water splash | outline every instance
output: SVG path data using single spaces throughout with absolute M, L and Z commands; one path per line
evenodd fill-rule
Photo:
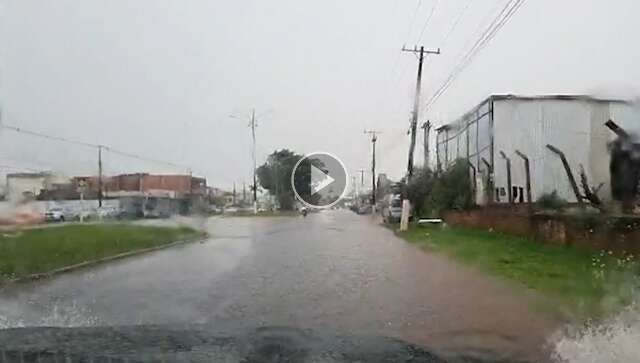
M 79 306 L 75 301 L 70 304 L 60 304 L 56 303 L 49 306 L 42 312 L 35 314 L 22 314 L 18 315 L 8 314 L 0 314 L 0 329 L 18 328 L 25 327 L 87 327 L 104 325 L 99 318 L 91 313 L 89 309 Z
M 554 360 L 559 363 L 597 363 L 604 362 L 619 363 L 636 362 L 640 361 L 640 307 L 632 305 L 613 317 L 599 323 L 589 322 L 582 329 L 569 328 L 553 337 Z

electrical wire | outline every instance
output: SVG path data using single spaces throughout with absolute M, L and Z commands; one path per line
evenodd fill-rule
M 416 44 L 419 44 L 434 14 L 439 2 L 439 0 L 434 0 L 433 6 L 432 6 L 429 14 L 425 21 L 425 22 L 417 39 Z
M 35 131 L 29 130 L 14 126 L 1 123 L 0 128 L 23 134 L 55 141 L 68 143 L 96 149 L 102 148 L 104 150 L 116 154 L 134 159 L 158 164 L 162 164 L 187 170 L 191 170 L 191 168 L 185 165 L 182 165 L 171 162 L 151 158 L 117 149 L 110 146 L 90 143 L 71 139 L 63 137 L 50 135 Z
M 462 9 L 443 38 L 443 39 L 440 43 L 439 48 L 444 48 L 445 44 L 446 45 L 449 38 L 455 30 L 459 24 L 461 20 L 466 13 L 472 3 L 472 1 L 471 0 L 467 0 L 466 4 Z
M 19 127 L 3 124 L 0 127 L 0 128 L 10 130 L 15 132 L 43 138 L 55 141 L 65 142 L 82 146 L 95 148 L 97 145 L 79 141 L 68 139 L 63 137 L 53 136 L 33 131 L 23 129 Z
M 470 49 L 433 95 L 428 100 L 425 105 L 425 107 L 429 107 L 441 97 L 442 95 L 462 72 L 473 60 L 478 53 L 494 38 L 497 33 L 513 16 L 521 7 L 526 0 L 510 0 L 503 8 L 481 35 Z

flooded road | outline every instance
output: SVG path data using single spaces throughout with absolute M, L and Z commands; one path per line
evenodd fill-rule
M 456 263 L 443 256 L 422 251 L 395 237 L 392 232 L 378 225 L 368 217 L 359 216 L 347 211 L 329 211 L 302 218 L 212 218 L 202 222 L 212 237 L 205 242 L 189 244 L 66 274 L 47 280 L 5 287 L 0 292 L 0 327 L 29 326 L 90 326 L 101 325 L 220 323 L 249 327 L 266 326 L 283 326 L 395 337 L 446 353 L 471 352 L 481 354 L 486 351 L 513 358 L 541 361 L 545 340 L 559 325 L 554 319 L 532 308 L 529 299 L 502 283 Z

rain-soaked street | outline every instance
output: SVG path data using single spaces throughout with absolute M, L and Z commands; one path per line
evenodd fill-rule
M 528 294 L 517 292 L 503 283 L 439 255 L 425 252 L 399 239 L 370 218 L 341 210 L 311 214 L 306 218 L 210 218 L 204 224 L 212 237 L 202 243 L 188 244 L 61 275 L 51 279 L 5 287 L 0 292 L 0 326 L 91 326 L 145 324 L 231 324 L 248 327 L 283 326 L 396 337 L 444 352 L 489 350 L 506 356 L 538 360 L 546 340 L 558 325 L 557 321 L 533 307 Z

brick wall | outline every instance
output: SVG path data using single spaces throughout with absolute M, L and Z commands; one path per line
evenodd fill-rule
M 562 245 L 571 245 L 584 250 L 595 251 L 607 250 L 619 255 L 627 253 L 640 254 L 640 217 L 630 217 L 592 216 L 588 218 L 572 215 L 536 214 L 530 216 L 523 208 L 488 207 L 470 211 L 451 211 L 443 214 L 443 219 L 449 224 L 455 226 L 461 226 L 488 230 L 530 238 L 537 241 Z

